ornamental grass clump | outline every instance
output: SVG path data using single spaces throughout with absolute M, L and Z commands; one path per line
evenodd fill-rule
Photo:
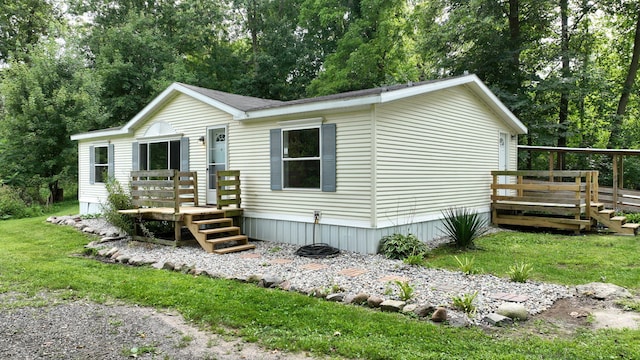
M 378 252 L 384 255 L 388 258 L 402 260 L 412 256 L 420 256 L 424 257 L 428 250 L 427 246 L 414 235 L 410 234 L 406 235 L 395 233 L 395 234 L 384 236 L 381 240 L 379 250 Z
M 533 265 L 523 262 L 516 262 L 514 265 L 510 266 L 507 272 L 509 276 L 511 281 L 516 282 L 525 283 L 530 276 L 530 274 L 533 269 Z
M 443 218 L 444 226 L 443 230 L 445 234 L 452 238 L 456 246 L 456 247 L 464 249 L 474 247 L 474 240 L 486 232 L 486 220 L 482 218 L 479 214 L 471 211 L 465 208 L 450 208 L 444 211 L 443 210 L 444 220 Z

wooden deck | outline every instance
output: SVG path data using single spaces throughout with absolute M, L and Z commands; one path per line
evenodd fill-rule
M 239 220 L 244 211 L 240 205 L 240 175 L 238 171 L 221 171 L 217 172 L 218 180 L 218 206 L 198 206 L 197 179 L 195 173 L 183 172 L 172 170 L 162 170 L 158 171 L 132 171 L 131 192 L 135 208 L 118 211 L 134 218 L 135 224 L 133 238 L 137 240 L 150 241 L 165 244 L 178 245 L 182 243 L 182 228 L 187 228 L 194 238 L 206 251 L 221 254 L 255 248 L 254 244 L 249 244 L 247 236 L 242 235 Z M 151 221 L 165 221 L 173 223 L 174 231 L 173 240 L 164 240 L 155 238 L 145 230 L 145 223 Z
M 599 198 L 598 171 L 493 171 L 492 196 L 492 222 L 497 225 L 510 225 L 558 229 L 579 232 L 583 230 L 593 230 L 599 224 L 618 234 L 635 235 L 640 225 L 626 223 L 626 218 L 615 216 L 615 211 L 605 209 Z

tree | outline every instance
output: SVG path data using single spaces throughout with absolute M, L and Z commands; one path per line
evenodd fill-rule
M 37 44 L 28 49 L 30 54 L 30 63 L 13 60 L 3 72 L 3 77 L 0 88 L 2 95 L 2 116 L 0 124 L 0 178 L 3 182 L 23 189 L 32 188 L 31 194 L 38 194 L 39 186 L 46 185 L 50 194 L 50 200 L 56 200 L 60 194 L 59 181 L 65 177 L 74 178 L 76 159 L 76 147 L 69 138 L 71 134 L 105 126 L 106 113 L 100 103 L 100 82 L 86 69 L 79 53 L 69 46 L 61 47 L 53 38 Z
M 353 9 L 355 19 L 349 23 L 348 28 L 344 36 L 337 41 L 336 51 L 328 56 L 323 65 L 323 69 L 312 82 L 308 90 L 309 95 L 324 95 L 339 92 L 362 89 L 401 82 L 414 81 L 418 80 L 418 73 L 412 53 L 414 38 L 413 30 L 409 21 L 409 9 L 405 0 L 394 0 L 390 1 L 376 0 L 362 0 L 357 2 L 358 6 Z M 351 14 L 346 14 L 342 16 L 351 16 Z
M 8 61 L 12 54 L 19 59 L 25 59 L 31 45 L 36 44 L 42 36 L 46 36 L 52 28 L 50 23 L 59 19 L 58 10 L 49 2 L 45 0 L 0 0 L 0 8 L 3 10 L 0 13 L 0 63 Z
M 615 13 L 626 14 L 626 19 L 631 19 L 635 18 L 634 32 L 631 50 L 632 55 L 627 69 L 626 76 L 620 94 L 615 114 L 612 118 L 610 128 L 610 133 L 607 147 L 610 148 L 620 147 L 623 143 L 623 134 L 622 129 L 623 125 L 623 121 L 626 111 L 636 80 L 637 73 L 640 66 L 640 9 L 635 1 L 628 3 L 624 2 L 615 7 L 618 11 Z

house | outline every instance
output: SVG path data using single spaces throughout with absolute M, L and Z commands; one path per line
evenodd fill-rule
M 122 127 L 72 135 L 79 143 L 79 197 L 81 213 L 98 213 L 107 196 L 103 174 L 109 174 L 126 185 L 131 170 L 174 169 L 197 171 L 200 204 L 215 203 L 215 171 L 221 169 L 240 170 L 242 186 L 243 230 L 250 238 L 304 245 L 314 242 L 363 253 L 376 253 L 380 238 L 395 232 L 416 234 L 424 242 L 439 236 L 442 211 L 452 207 L 464 207 L 490 216 L 492 170 L 517 169 L 517 136 L 528 130 L 474 74 L 447 79 L 398 85 L 284 102 L 241 96 L 179 83 L 172 84 Z

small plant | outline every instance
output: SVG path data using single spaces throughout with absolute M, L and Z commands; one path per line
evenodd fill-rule
M 617 304 L 621 305 L 626 311 L 631 311 L 640 312 L 640 301 L 628 299 L 618 300 Z
M 427 246 L 414 235 L 410 234 L 406 235 L 395 233 L 395 234 L 384 236 L 380 242 L 379 252 L 388 258 L 401 260 L 413 255 L 421 255 L 427 253 Z
M 478 272 L 478 270 L 474 269 L 474 267 L 475 257 L 468 258 L 467 256 L 463 257 L 462 260 L 456 256 L 454 256 L 454 257 L 458 264 L 458 268 L 465 274 L 470 275 L 479 273 Z
M 474 244 L 474 240 L 486 232 L 486 222 L 480 215 L 465 208 L 449 208 L 443 212 L 444 220 L 443 218 L 444 226 L 443 230 L 450 238 L 451 236 L 457 248 L 472 248 Z
M 426 260 L 424 254 L 417 254 L 415 255 L 410 255 L 404 259 L 403 260 L 404 263 L 410 265 L 419 266 L 423 266 L 426 264 Z
M 123 349 L 122 353 L 124 356 L 136 358 L 139 356 L 146 354 L 156 354 L 158 349 L 154 346 L 141 346 L 139 347 L 133 347 L 129 349 Z
M 532 265 L 524 262 L 516 262 L 515 264 L 509 267 L 508 274 L 511 281 L 523 283 L 527 281 L 533 268 Z
M 395 280 L 394 283 L 398 288 L 400 293 L 399 296 L 401 300 L 406 301 L 412 298 L 414 293 L 414 290 L 410 283 L 406 281 L 403 281 Z
M 282 251 L 282 247 L 278 246 L 273 247 L 268 250 L 270 253 L 276 253 Z
M 476 298 L 478 293 L 477 291 L 471 294 L 466 293 L 461 296 L 454 296 L 452 299 L 454 309 L 455 308 L 462 311 L 470 316 L 474 316 L 476 312 L 476 306 L 474 305 L 474 301 Z

